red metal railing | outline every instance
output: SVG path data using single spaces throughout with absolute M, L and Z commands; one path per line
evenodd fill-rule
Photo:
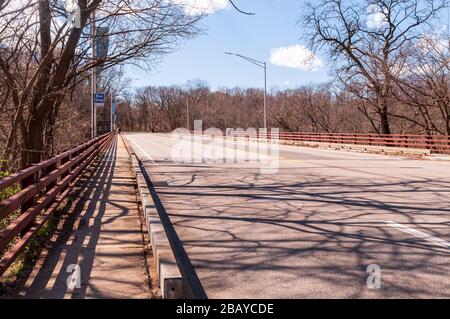
M 20 211 L 17 217 L 12 220 L 0 233 L 0 278 L 23 250 L 31 239 L 59 207 L 61 203 L 80 176 L 81 172 L 102 152 L 109 146 L 112 140 L 113 134 L 108 133 L 40 163 L 31 166 L 13 175 L 0 179 L 0 192 L 14 185 L 20 185 L 20 191 L 0 202 L 0 220 Z
M 314 133 L 292 132 L 279 132 L 278 136 L 274 133 L 268 131 L 267 137 L 257 132 L 255 136 L 250 133 L 251 137 L 273 139 L 278 138 L 282 141 L 315 142 L 320 143 L 333 143 L 357 145 L 380 146 L 386 147 L 409 148 L 430 150 L 431 153 L 444 154 L 450 154 L 450 136 L 436 135 L 410 135 L 392 134 L 388 135 L 378 134 L 363 134 L 341 133 Z M 231 134 L 236 137 L 250 136 L 248 132 L 236 131 Z

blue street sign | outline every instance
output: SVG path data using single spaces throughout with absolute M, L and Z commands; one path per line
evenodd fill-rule
M 94 94 L 94 103 L 103 104 L 104 104 L 105 99 L 105 95 L 102 93 L 98 93 Z

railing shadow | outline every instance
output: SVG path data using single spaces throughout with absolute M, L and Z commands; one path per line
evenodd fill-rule
M 55 299 L 70 298 L 74 299 L 85 298 L 109 298 L 113 296 L 105 296 L 103 292 L 99 291 L 91 281 L 95 257 L 106 257 L 116 253 L 107 250 L 97 251 L 100 235 L 107 241 L 107 245 L 111 247 L 126 243 L 133 243 L 122 236 L 123 230 L 111 229 L 106 232 L 101 228 L 128 214 L 129 210 L 127 207 L 128 201 L 115 200 L 110 199 L 112 185 L 127 186 L 117 176 L 113 178 L 116 167 L 117 145 L 117 137 L 115 137 L 112 144 L 104 157 L 96 162 L 94 172 L 82 180 L 74 201 L 65 208 L 73 213 L 64 220 L 64 225 L 59 228 L 65 230 L 57 234 L 53 245 L 38 271 L 31 279 L 30 284 L 19 290 L 17 295 L 12 296 L 18 298 L 45 298 Z M 73 271 L 72 265 L 78 265 L 81 278 L 81 287 L 69 287 L 66 282 Z M 107 206 L 114 207 L 115 213 L 106 215 Z M 130 285 L 134 283 L 125 279 L 123 283 Z M 116 279 L 110 278 L 109 281 L 113 284 Z

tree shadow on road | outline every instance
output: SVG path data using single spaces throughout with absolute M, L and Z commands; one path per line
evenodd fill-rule
M 392 227 L 388 222 L 393 221 L 449 242 L 450 210 L 450 178 L 411 178 L 399 181 L 381 177 L 374 180 L 307 173 L 296 175 L 289 169 L 282 169 L 278 175 L 261 176 L 257 170 L 235 167 L 187 167 L 173 166 L 147 165 L 157 186 L 156 189 L 208 295 L 214 297 L 237 298 L 340 298 L 450 297 L 450 247 L 442 247 Z M 368 266 L 374 264 L 381 266 L 382 284 L 381 289 L 371 289 L 367 286 Z M 157 184 L 164 180 L 170 182 Z

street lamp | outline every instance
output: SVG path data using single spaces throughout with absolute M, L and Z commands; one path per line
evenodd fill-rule
M 264 129 L 267 130 L 267 63 L 265 62 L 260 61 L 244 56 L 243 55 L 229 52 L 225 52 L 225 54 L 229 55 L 233 55 L 243 59 L 263 69 L 264 69 Z

